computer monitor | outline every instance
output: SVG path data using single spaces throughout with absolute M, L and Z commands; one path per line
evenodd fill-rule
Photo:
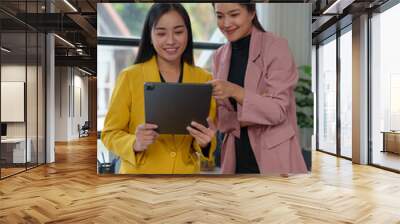
M 2 138 L 3 136 L 7 136 L 7 124 L 5 123 L 1 123 L 1 134 Z

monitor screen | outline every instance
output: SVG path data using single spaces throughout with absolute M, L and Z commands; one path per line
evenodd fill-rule
M 7 136 L 7 124 L 5 123 L 1 123 L 1 136 Z

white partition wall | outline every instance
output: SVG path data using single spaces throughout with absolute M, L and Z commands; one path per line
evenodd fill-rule
M 55 141 L 67 141 L 79 138 L 78 125 L 81 126 L 88 120 L 88 77 L 78 69 L 73 67 L 56 67 L 55 70 L 55 135 Z
M 297 65 L 311 65 L 311 15 L 311 3 L 292 3 L 288 4 L 280 3 L 273 3 L 263 4 L 259 3 L 257 6 L 257 12 L 260 22 L 266 30 L 274 33 L 287 39 Z

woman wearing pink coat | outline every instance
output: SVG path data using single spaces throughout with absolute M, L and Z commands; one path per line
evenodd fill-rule
M 286 40 L 264 31 L 257 18 L 254 3 L 215 3 L 214 8 L 217 19 L 218 26 L 229 42 L 217 50 L 213 59 L 213 74 L 215 79 L 211 82 L 213 86 L 213 95 L 218 101 L 218 117 L 217 126 L 220 131 L 225 134 L 222 144 L 221 167 L 223 174 L 246 173 L 277 174 L 306 173 L 307 169 L 300 148 L 296 114 L 296 108 L 294 92 L 298 78 L 297 69 Z

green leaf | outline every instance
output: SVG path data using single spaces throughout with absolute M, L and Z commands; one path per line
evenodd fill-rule
M 298 67 L 299 70 L 309 77 L 311 77 L 312 71 L 312 69 L 310 65 L 302 65 Z

